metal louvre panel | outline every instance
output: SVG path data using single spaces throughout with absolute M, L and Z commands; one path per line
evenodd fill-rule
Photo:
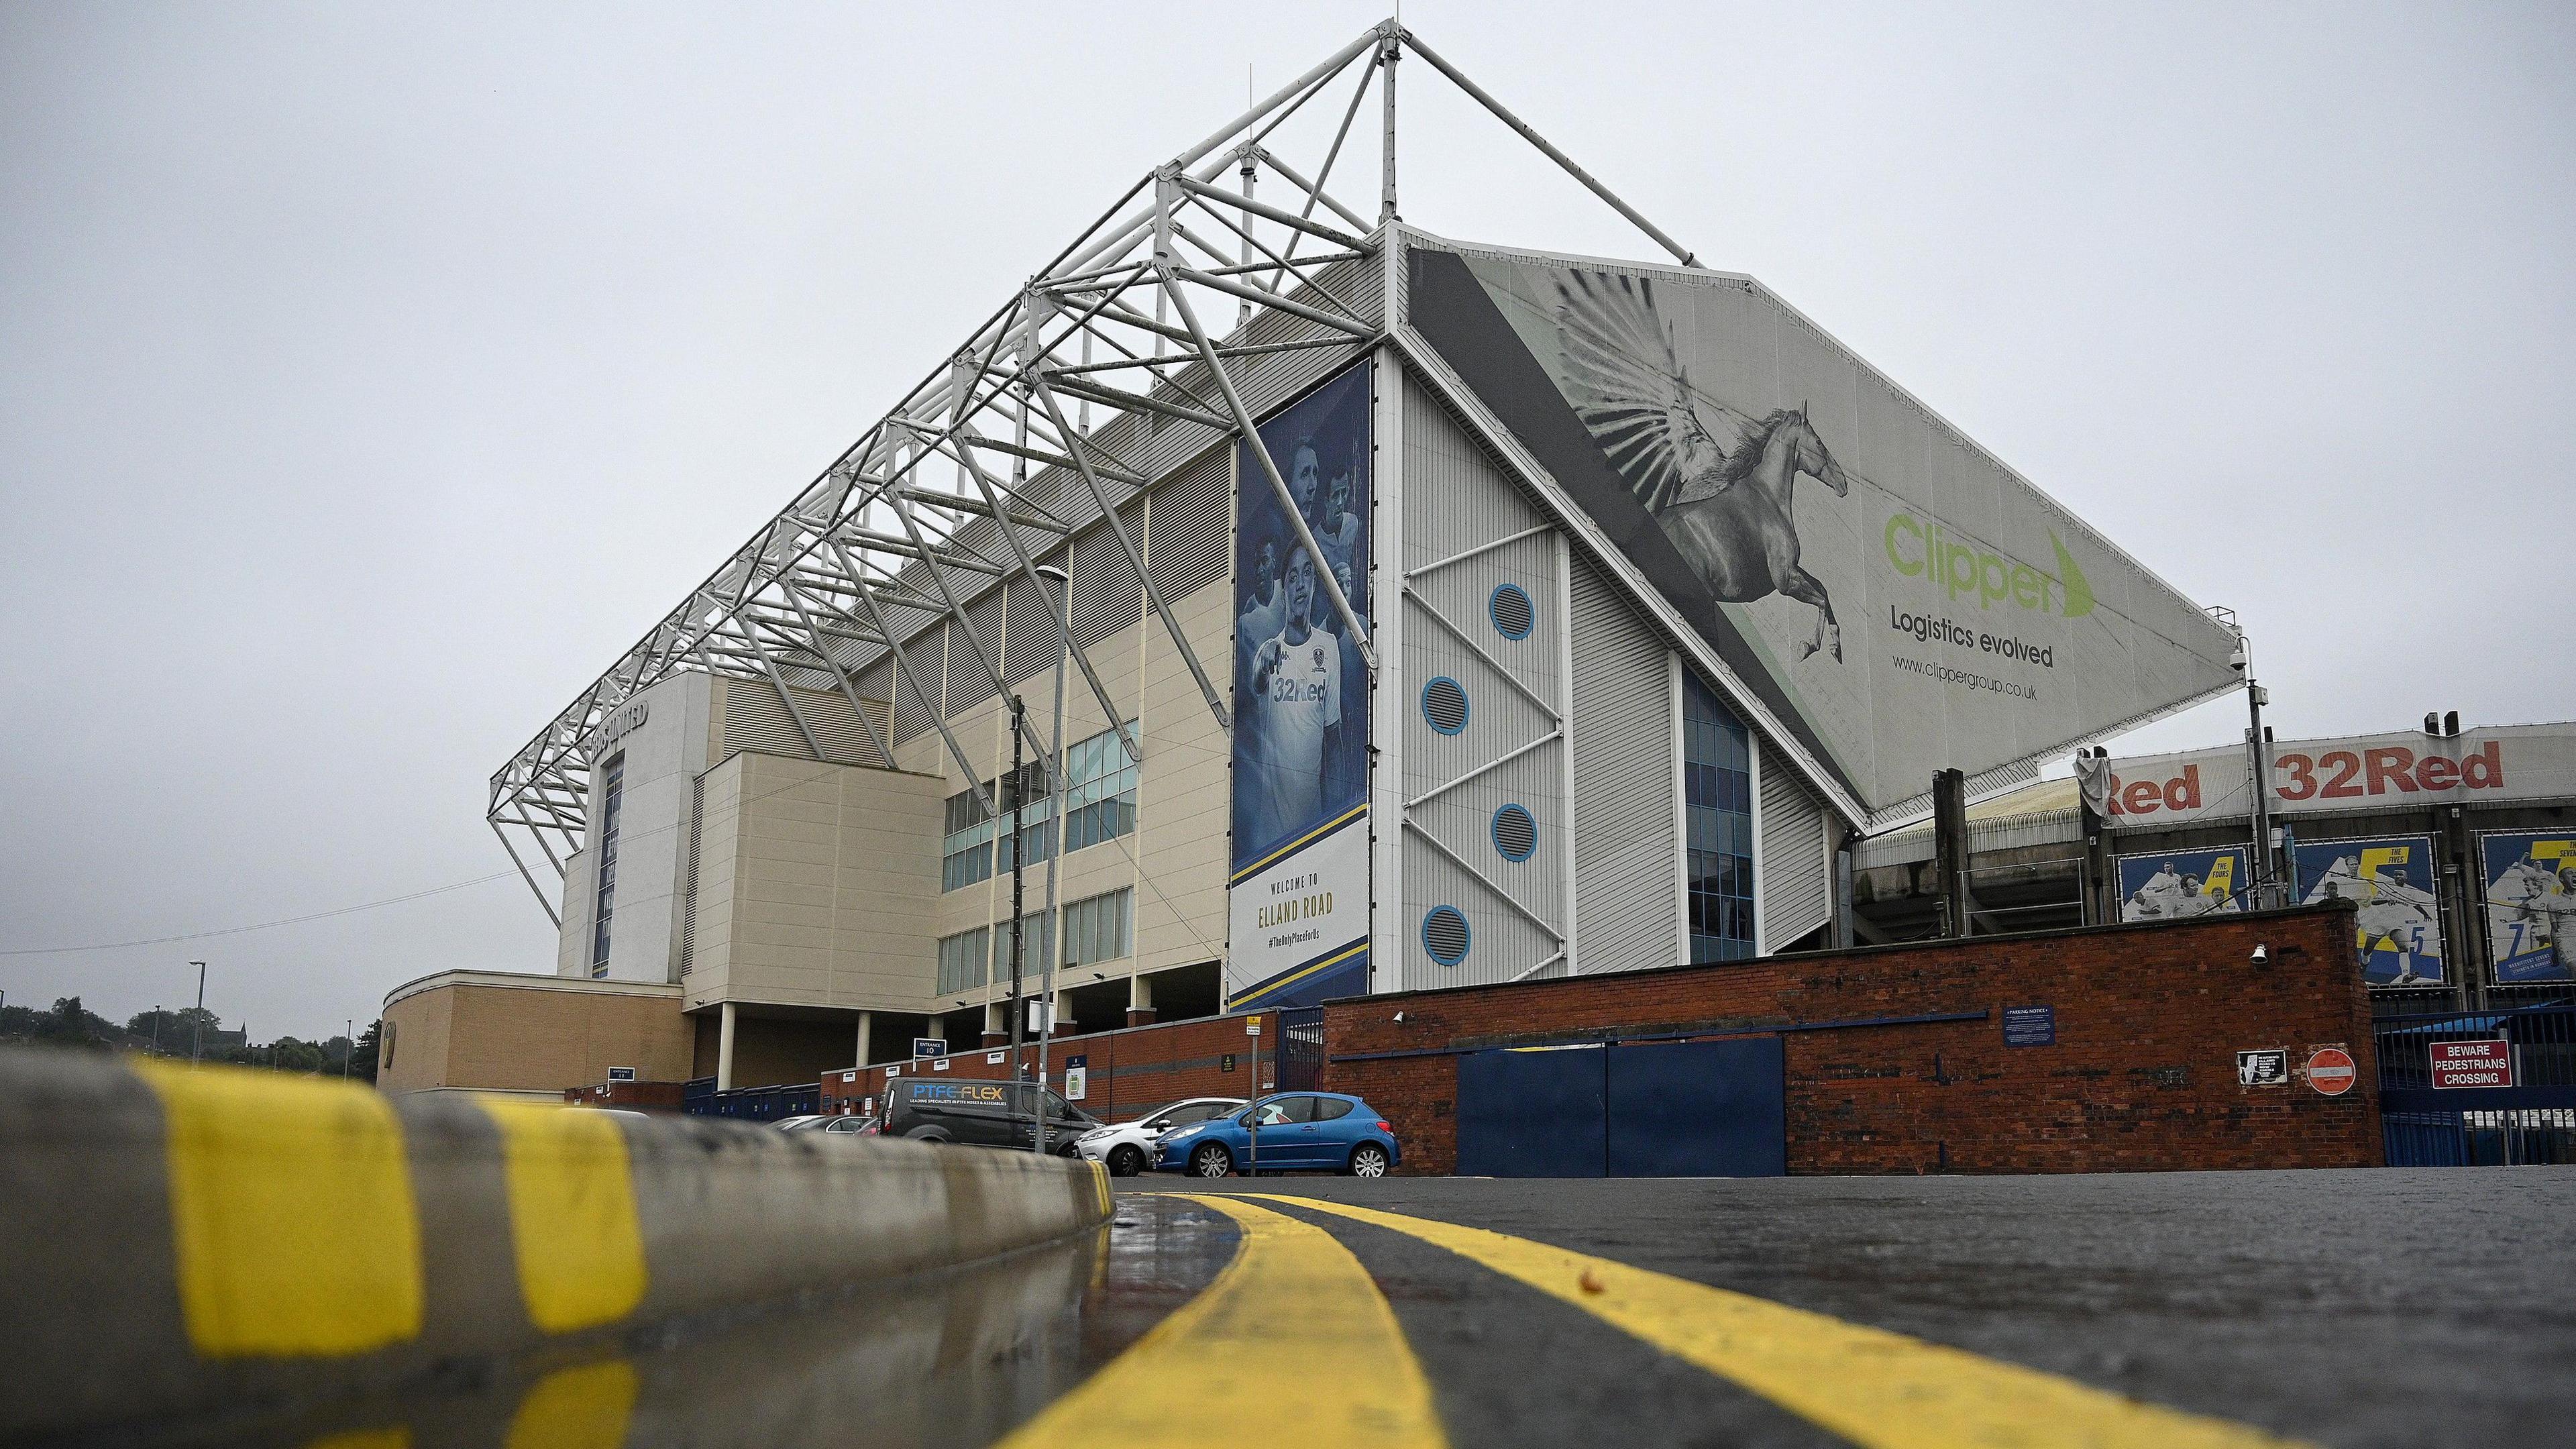
M 895 700 L 898 687 L 894 675 L 894 661 L 891 651 L 878 647 L 870 650 L 871 662 L 851 671 L 854 685 L 862 698 L 889 701 Z
M 901 653 L 899 662 L 903 673 L 918 683 L 922 695 L 934 709 L 943 689 L 942 661 L 945 638 L 944 628 L 932 628 L 912 637 Z M 897 747 L 932 730 L 935 722 L 931 711 L 916 701 L 913 688 L 897 680 L 892 690 L 892 734 L 889 742 Z
M 1215 449 L 1176 478 L 1153 490 L 1148 496 L 1150 525 L 1146 551 L 1148 577 L 1167 604 L 1226 577 L 1229 563 L 1231 449 Z
M 1062 654 L 1061 626 L 1052 616 L 1051 591 L 1017 576 L 1008 584 L 1004 646 L 1004 675 L 1007 682 L 1015 686 L 1049 669 Z M 1064 567 L 1065 551 L 1057 548 L 1053 553 L 1035 556 L 1040 564 Z
M 1091 646 L 1138 622 L 1143 612 L 1142 582 L 1129 563 L 1116 537 L 1104 527 L 1075 539 L 1069 548 L 1070 608 L 1074 638 L 1080 646 Z M 1122 520 L 1127 520 L 1129 509 L 1121 508 Z
M 1783 762 L 1775 761 L 1757 735 L 1755 749 L 1763 752 L 1758 819 L 1761 861 L 1755 888 L 1764 944 L 1775 951 L 1830 920 L 1831 868 L 1825 849 L 1822 805 Z
M 1584 975 L 1676 964 L 1679 898 L 1672 721 L 1667 648 L 1587 560 L 1577 556 L 1571 578 L 1577 922 L 1578 968 Z
M 699 860 L 701 848 L 704 776 L 692 777 L 690 784 L 690 802 L 681 887 L 681 918 L 677 970 L 674 980 L 685 978 L 694 967 L 694 934 Z
M 727 679 L 723 705 L 723 753 L 749 751 L 807 759 L 816 758 L 784 696 L 766 681 Z M 883 766 L 859 714 L 838 690 L 792 689 L 796 712 L 801 712 L 805 727 L 812 730 L 826 762 Z M 869 699 L 869 715 L 880 728 L 887 722 L 885 702 Z
M 986 666 L 999 667 L 1002 643 L 1004 593 L 997 589 L 965 607 L 966 622 L 981 650 L 981 657 L 951 625 L 951 645 L 946 663 L 945 713 L 950 719 L 995 696 L 997 690 Z

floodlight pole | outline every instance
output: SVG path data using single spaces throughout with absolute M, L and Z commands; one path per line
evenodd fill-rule
M 1055 997 L 1055 967 L 1064 949 L 1064 933 L 1057 919 L 1058 864 L 1065 847 L 1063 812 L 1064 778 L 1064 744 L 1063 717 L 1067 668 L 1072 650 L 1069 628 L 1068 575 L 1051 564 L 1036 570 L 1048 582 L 1061 645 L 1054 683 L 1054 713 L 1051 731 L 1049 770 L 1050 779 L 1049 848 L 1045 890 L 1048 955 L 1041 968 L 1041 999 L 1044 1003 L 1039 1036 L 1036 1150 L 1042 1157 L 1048 1154 L 1051 1114 L 1046 1097 Z M 1123 739 L 1125 732 L 1124 720 L 1113 716 L 1111 726 Z
M 2253 797 L 2252 819 L 2255 868 L 2251 905 L 2256 909 L 2269 909 L 2282 903 L 2276 854 L 2272 839 L 2270 753 L 2261 711 L 2268 694 L 2251 673 L 2250 642 L 2240 633 L 2238 651 L 2244 663 L 2249 711 L 2249 774 Z

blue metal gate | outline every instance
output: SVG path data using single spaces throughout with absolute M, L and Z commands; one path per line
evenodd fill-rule
M 2556 1002 L 2516 1010 L 2383 1017 L 2374 1024 L 2387 1163 L 2391 1166 L 2457 1166 L 2576 1162 L 2576 1003 Z M 2480 1039 L 2508 1041 L 2515 1073 L 2512 1087 L 2445 1089 L 2433 1087 L 2430 1050 L 2436 1042 Z
M 1322 1007 L 1283 1009 L 1278 1013 L 1277 1082 L 1279 1091 L 1306 1091 L 1319 1089 L 1324 1057 Z
M 1606 1086 L 1603 1047 L 1596 1044 L 1570 1048 L 1503 1049 L 1471 1053 L 1460 1058 L 1457 1105 L 1458 1174 L 1500 1177 L 1599 1177 L 1605 1175 Z
M 1456 1110 L 1459 1174 L 1501 1177 L 1774 1176 L 1785 1174 L 1784 1052 L 1777 1036 L 1694 1042 L 1500 1049 L 1461 1056 Z
M 1760 1177 L 1785 1175 L 1784 1052 L 1778 1036 L 1620 1046 L 1607 1050 L 1607 1175 L 1615 1177 L 1674 1176 Z

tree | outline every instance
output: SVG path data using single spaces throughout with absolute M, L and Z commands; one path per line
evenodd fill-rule
M 56 999 L 51 1012 L 37 1018 L 34 1034 L 37 1039 L 55 1044 L 97 1049 L 106 1047 L 121 1036 L 112 1024 L 87 1011 L 78 996 Z
M 362 1031 L 356 1046 L 356 1054 L 350 1065 L 350 1076 L 372 1083 L 377 1079 L 380 1042 L 381 1019 L 373 1021 Z

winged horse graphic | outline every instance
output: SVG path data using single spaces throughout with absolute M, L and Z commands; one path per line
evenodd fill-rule
M 1777 593 L 1817 608 L 1816 628 L 1800 658 L 1828 646 L 1835 661 L 1842 659 L 1838 621 L 1823 583 L 1802 568 L 1791 495 L 1798 476 L 1808 474 L 1845 497 L 1850 480 L 1811 425 L 1805 404 L 1756 419 L 1728 408 L 1690 383 L 1669 327 L 1655 312 L 1650 279 L 1576 273 L 1560 278 L 1557 320 L 1570 401 L 1628 487 L 1719 600 L 1743 604 Z

